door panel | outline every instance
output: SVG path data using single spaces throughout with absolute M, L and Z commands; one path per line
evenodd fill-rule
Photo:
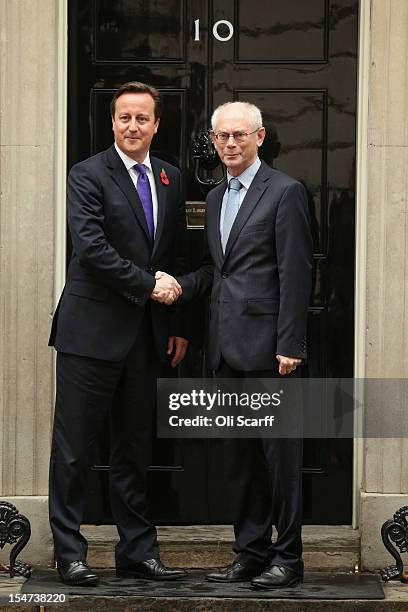
M 98 0 L 94 5 L 95 41 L 93 51 L 95 63 L 118 62 L 128 63 L 133 62 L 167 62 L 171 61 L 186 62 L 185 45 L 185 3 L 178 0 L 156 0 L 152 2 L 147 2 L 143 0 L 124 0 L 113 2 L 109 0 Z
M 186 199 L 204 209 L 205 191 L 197 182 L 193 146 L 196 135 L 209 127 L 212 110 L 220 103 L 233 100 L 250 100 L 262 108 L 267 137 L 260 154 L 267 163 L 299 179 L 307 188 L 312 224 L 315 263 L 313 292 L 309 312 L 309 358 L 303 375 L 318 377 L 353 376 L 355 153 L 356 71 L 358 0 L 189 0 L 116 0 L 70 0 L 69 5 L 69 39 L 68 166 L 110 146 L 113 140 L 108 105 L 114 92 L 124 81 L 141 80 L 156 86 L 164 96 L 164 111 L 158 133 L 152 144 L 152 153 L 178 166 L 184 174 Z M 224 495 L 222 443 L 217 440 L 156 440 L 150 475 L 150 504 L 155 521 L 169 523 L 220 523 L 229 521 Z M 304 505 L 305 523 L 348 523 L 351 517 L 352 441 L 305 441 L 304 464 Z M 87 520 L 93 522 L 111 521 L 107 489 L 109 435 L 105 430 L 95 454 L 95 468 L 90 472 Z M 208 304 L 192 306 L 195 325 L 188 358 L 181 368 L 181 375 L 194 377 L 208 374 L 205 342 Z M 198 267 L 201 255 L 202 230 L 189 230 L 191 267 Z
M 293 63 L 327 62 L 328 6 L 327 0 L 310 0 L 303 2 L 296 0 L 273 0 L 267 3 L 262 0 L 242 0 L 235 3 L 236 24 L 235 51 L 236 62 L 259 63 Z

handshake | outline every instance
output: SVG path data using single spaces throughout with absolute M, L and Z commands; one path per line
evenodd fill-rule
M 167 305 L 170 305 L 179 298 L 182 292 L 182 288 L 181 287 L 175 278 L 165 272 L 157 271 L 155 275 L 156 283 L 153 291 L 150 297 L 154 300 Z

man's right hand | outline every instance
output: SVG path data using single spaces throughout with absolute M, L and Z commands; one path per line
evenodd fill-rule
M 167 305 L 171 305 L 181 295 L 182 291 L 181 287 L 174 277 L 164 272 L 159 271 L 155 273 L 156 282 L 155 287 L 151 295 L 151 298 L 156 301 L 158 301 Z

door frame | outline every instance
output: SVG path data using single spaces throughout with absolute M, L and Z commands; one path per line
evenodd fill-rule
M 355 308 L 354 351 L 354 378 L 359 379 L 365 378 L 366 308 L 367 262 L 367 222 L 368 200 L 368 130 L 369 96 L 370 55 L 371 47 L 371 0 L 359 0 L 359 18 L 357 72 L 358 77 L 357 92 L 356 143 L 356 208 L 355 217 L 356 225 L 355 248 Z M 360 494 L 363 484 L 364 450 L 364 437 L 354 438 L 353 477 L 353 491 L 352 524 L 353 528 L 358 528 L 360 521 Z M 354 412 L 355 431 L 362 431 L 364 403 L 364 396 L 357 397 L 359 409 Z M 361 393 L 362 385 L 357 385 L 357 393 Z
M 356 201 L 355 296 L 354 359 L 354 378 L 365 378 L 365 333 L 366 287 L 367 219 L 368 200 L 367 195 L 368 163 L 367 155 L 368 147 L 368 103 L 371 36 L 371 0 L 359 0 L 359 22 L 357 72 L 358 79 L 357 94 L 356 141 Z M 57 66 L 56 115 L 55 125 L 56 141 L 55 181 L 54 256 L 54 310 L 65 283 L 66 265 L 66 177 L 68 70 L 68 0 L 59 0 L 58 5 L 56 40 Z M 359 525 L 360 493 L 363 482 L 364 448 L 364 438 L 354 438 L 353 447 L 352 527 L 357 529 Z M 358 397 L 360 409 L 355 412 L 356 431 L 361 431 L 363 404 L 364 397 Z M 53 389 L 55 396 L 55 375 Z

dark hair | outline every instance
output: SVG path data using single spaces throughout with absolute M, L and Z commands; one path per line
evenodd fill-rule
M 114 118 L 115 112 L 116 100 L 122 95 L 126 93 L 147 93 L 153 98 L 154 104 L 154 114 L 156 120 L 160 118 L 162 111 L 162 98 L 160 92 L 154 87 L 144 83 L 135 81 L 122 84 L 116 92 L 110 103 L 110 110 L 112 118 Z

